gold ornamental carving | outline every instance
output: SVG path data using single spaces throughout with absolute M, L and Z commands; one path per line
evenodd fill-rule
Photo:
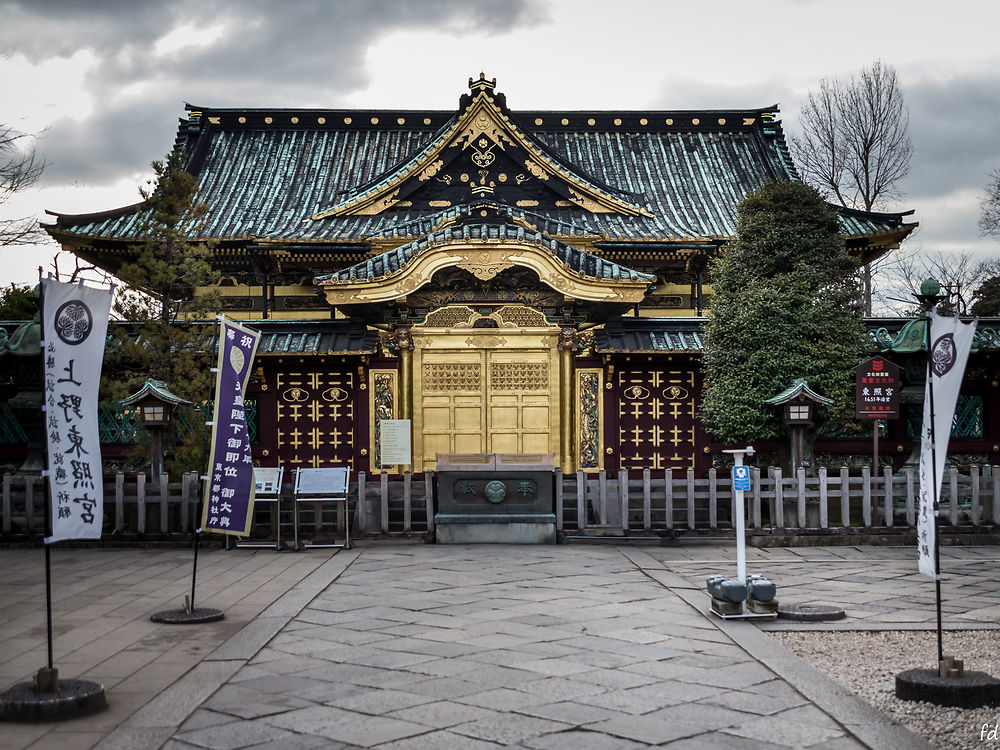
M 544 181 L 555 175 L 575 191 L 574 201 L 580 206 L 583 199 L 594 212 L 617 213 L 632 216 L 653 216 L 648 211 L 609 193 L 555 162 L 515 125 L 497 104 L 489 89 L 481 87 L 475 89 L 471 103 L 459 115 L 456 122 L 424 153 L 399 170 L 378 189 L 349 198 L 327 210 L 316 213 L 311 219 L 319 220 L 332 216 L 357 214 L 368 215 L 377 214 L 395 204 L 401 186 L 414 176 L 423 182 L 432 178 L 443 168 L 448 150 L 457 147 L 462 151 L 473 148 L 476 165 L 487 166 L 495 161 L 494 146 L 505 152 L 507 145 L 519 147 L 530 156 L 524 162 L 529 174 L 516 175 L 518 183 L 535 177 Z
M 483 348 L 494 348 L 507 345 L 507 337 L 488 334 L 485 335 L 471 336 L 465 339 L 465 344 L 470 347 Z
M 428 165 L 419 173 L 418 178 L 421 181 L 426 181 L 437 175 L 439 171 L 443 168 L 444 164 L 442 160 L 438 159 Z
M 542 282 L 569 297 L 594 301 L 640 302 L 644 299 L 646 290 L 651 282 L 638 279 L 616 279 L 586 276 L 575 271 L 556 257 L 542 242 L 532 241 L 495 240 L 487 247 L 480 241 L 447 241 L 429 246 L 398 270 L 380 278 L 318 281 L 317 285 L 322 289 L 330 305 L 341 305 L 382 302 L 396 299 L 427 284 L 436 272 L 445 268 L 457 266 L 485 280 L 492 278 L 503 269 L 513 266 L 528 268 L 536 272 Z

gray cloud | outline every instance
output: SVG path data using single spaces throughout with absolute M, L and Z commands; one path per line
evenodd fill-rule
M 910 131 L 915 150 L 912 169 L 903 186 L 909 195 L 917 197 L 951 192 L 961 188 L 981 189 L 985 187 L 988 173 L 1000 165 L 1000 141 L 996 134 L 996 124 L 1000 119 L 1000 73 L 990 70 L 939 81 L 920 81 L 903 90 L 910 109 Z
M 36 63 L 56 56 L 67 57 L 86 49 L 99 59 L 85 80 L 86 91 L 98 101 L 97 114 L 83 121 L 66 119 L 55 122 L 39 145 L 51 165 L 45 177 L 48 184 L 76 180 L 104 182 L 128 170 L 138 170 L 170 149 L 184 101 L 211 106 L 337 106 L 345 95 L 366 85 L 365 52 L 376 40 L 396 30 L 431 28 L 452 33 L 503 33 L 547 21 L 541 0 L 512 0 L 500 4 L 489 0 L 343 0 L 288 0 L 278 5 L 268 0 L 166 0 L 157 4 L 125 0 L 25 0 L 0 4 L 5 26 L 1 42 Z M 225 24 L 225 34 L 206 46 L 189 46 L 164 55 L 153 54 L 155 42 L 174 29 L 193 23 L 203 29 Z M 120 93 L 136 83 L 149 83 L 148 90 L 128 99 Z

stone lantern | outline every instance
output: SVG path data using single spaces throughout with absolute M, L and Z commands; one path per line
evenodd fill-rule
M 178 405 L 192 403 L 171 392 L 165 382 L 148 378 L 140 390 L 125 399 L 121 402 L 123 406 L 138 406 L 141 426 L 150 433 L 151 443 L 151 475 L 153 483 L 158 483 L 163 470 L 163 434 L 169 424 L 173 412 Z
M 804 430 L 814 425 L 814 409 L 817 404 L 833 404 L 832 399 L 821 396 L 810 389 L 806 380 L 800 378 L 793 381 L 791 386 L 773 397 L 766 400 L 765 403 L 783 407 L 783 420 L 790 431 L 791 439 L 792 473 L 795 474 L 800 466 L 807 466 L 811 461 L 811 450 L 805 450 Z

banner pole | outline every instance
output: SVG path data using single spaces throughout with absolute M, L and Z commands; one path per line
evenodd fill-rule
M 931 462 L 934 521 L 934 546 L 937 636 L 938 661 L 943 660 L 942 625 L 941 590 L 940 547 L 939 535 L 940 525 L 938 486 L 936 474 L 936 436 L 934 396 L 933 369 L 928 361 L 927 372 L 930 419 Z M 928 345 L 928 360 L 932 354 Z M 928 332 L 930 326 L 928 321 Z
M 193 613 L 195 606 L 195 598 L 200 531 L 198 527 L 201 521 L 204 498 L 204 489 L 199 482 L 200 493 L 195 515 L 194 544 L 194 553 L 190 601 L 190 608 Z M 211 359 L 212 366 L 216 366 L 221 332 L 221 316 L 216 316 L 214 340 Z M 210 436 L 206 425 L 203 440 L 203 450 L 202 477 L 206 477 L 211 469 L 208 464 L 209 444 Z M 208 404 L 214 403 L 215 378 L 210 377 Z
M 47 664 L 50 671 L 54 669 L 53 644 L 53 624 L 51 586 L 51 565 L 50 544 L 45 540 L 44 544 L 45 554 L 45 580 L 47 631 Z M 50 538 L 53 534 L 50 483 L 48 475 L 49 459 L 47 442 L 43 436 L 44 466 L 43 475 L 44 521 L 46 539 Z M 43 269 L 40 265 L 38 269 L 39 289 L 39 318 L 42 329 L 40 337 L 44 341 L 44 298 Z M 46 423 L 46 405 L 44 391 L 41 405 L 43 430 Z M 42 381 L 43 385 L 46 378 L 44 348 L 41 354 Z
M 929 306 L 925 311 L 925 340 L 927 351 L 927 366 L 926 370 L 927 384 L 927 394 L 929 401 L 929 436 L 931 447 L 931 489 L 933 501 L 934 547 L 935 582 L 936 600 L 936 616 L 938 664 L 943 660 L 943 649 L 941 591 L 940 548 L 939 497 L 937 476 L 935 406 L 934 408 L 934 382 L 932 362 L 932 341 L 931 330 L 932 320 L 929 314 Z

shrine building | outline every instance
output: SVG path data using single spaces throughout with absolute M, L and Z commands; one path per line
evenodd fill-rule
M 188 105 L 174 148 L 183 150 L 209 212 L 203 238 L 213 240 L 225 313 L 262 331 L 251 394 L 257 413 L 255 457 L 262 466 L 349 466 L 353 472 L 420 472 L 434 468 L 437 453 L 553 453 L 563 472 L 629 469 L 702 469 L 711 464 L 711 441 L 700 423 L 702 321 L 712 296 L 706 264 L 735 233 L 736 205 L 744 195 L 772 179 L 799 179 L 788 153 L 776 106 L 742 110 L 656 111 L 519 111 L 481 74 L 460 97 L 457 111 L 225 109 Z M 138 235 L 138 205 L 87 215 L 58 214 L 47 230 L 64 248 L 112 273 L 128 258 Z M 897 247 L 915 226 L 901 214 L 868 213 L 838 208 L 848 249 L 861 265 Z M 412 419 L 412 466 L 383 465 L 378 446 L 382 419 Z

